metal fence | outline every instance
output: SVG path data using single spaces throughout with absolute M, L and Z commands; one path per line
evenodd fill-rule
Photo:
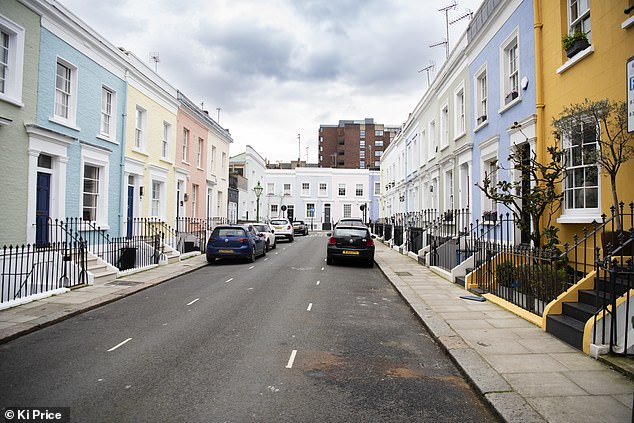
M 55 241 L 51 239 L 47 244 L 37 245 L 4 246 L 0 252 L 0 303 L 5 303 L 56 290 L 62 288 L 69 288 L 87 283 L 86 265 L 87 261 L 85 242 L 73 240 L 61 241 Z

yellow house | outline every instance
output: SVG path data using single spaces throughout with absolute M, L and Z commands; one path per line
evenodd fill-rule
M 628 59 L 634 56 L 634 11 L 631 0 L 556 0 L 552 1 L 534 0 L 535 20 L 536 82 L 536 107 L 539 143 L 538 155 L 545 158 L 547 146 L 559 143 L 566 156 L 566 178 L 562 186 L 565 196 L 560 215 L 557 220 L 560 241 L 571 243 L 573 234 L 581 234 L 584 226 L 589 227 L 593 219 L 600 222 L 602 213 L 609 215 L 612 202 L 610 179 L 605 175 L 597 172 L 598 165 L 584 158 L 583 150 L 596 148 L 595 144 L 587 141 L 588 137 L 577 140 L 558 140 L 553 134 L 552 120 L 559 117 L 565 107 L 586 100 L 596 100 L 627 101 L 627 91 L 626 68 Z M 630 160 L 621 168 L 617 181 L 619 199 L 627 204 L 634 200 L 634 160 Z M 562 42 L 563 37 L 580 31 L 586 34 L 588 43 L 567 55 Z
M 158 76 L 132 54 L 127 54 L 134 66 L 128 77 L 128 89 L 126 101 L 125 162 L 125 177 L 124 181 L 127 191 L 123 203 L 123 229 L 129 233 L 133 230 L 129 223 L 139 218 L 154 218 L 172 225 L 176 214 L 175 189 L 176 179 L 174 161 L 176 146 L 177 114 L 178 106 L 176 90 Z M 136 72 L 137 68 L 143 71 Z

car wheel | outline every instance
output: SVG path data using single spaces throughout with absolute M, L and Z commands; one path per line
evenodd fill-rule
M 271 241 L 267 240 L 265 248 L 265 252 L 266 251 L 268 252 L 270 249 L 270 242 Z
M 277 245 L 276 241 L 275 239 L 272 249 L 276 249 Z
M 293 242 L 294 240 L 294 236 L 290 236 L 289 238 L 290 242 Z
M 328 265 L 332 265 L 333 264 L 333 260 L 331 256 L 327 256 L 326 261 L 326 262 Z
M 374 261 L 373 260 L 369 260 L 367 264 L 367 265 L 369 268 L 373 268 L 374 264 Z
M 216 260 L 214 257 L 208 256 L 207 257 L 207 261 L 210 265 L 214 265 Z
M 255 248 L 253 248 L 248 258 L 248 261 L 251 263 L 255 262 L 256 258 L 255 252 Z
M 263 246 L 262 253 L 262 257 L 265 257 L 267 253 L 268 249 L 268 244 L 265 246 Z

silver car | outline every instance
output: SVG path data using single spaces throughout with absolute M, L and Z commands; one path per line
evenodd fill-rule
M 274 233 L 274 229 L 273 229 L 266 223 L 254 223 L 253 226 L 258 235 L 264 238 L 266 243 L 266 251 L 276 248 L 276 238 Z
M 272 220 L 271 218 L 270 225 L 273 229 L 276 238 L 285 238 L 292 242 L 294 241 L 294 233 L 293 226 L 287 218 L 277 218 Z

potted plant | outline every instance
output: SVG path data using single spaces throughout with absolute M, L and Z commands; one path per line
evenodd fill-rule
M 585 33 L 577 29 L 573 34 L 569 34 L 562 37 L 562 44 L 568 58 L 572 58 L 574 56 L 578 53 L 584 50 L 590 46 L 587 37 Z
M 494 210 L 490 210 L 488 211 L 484 211 L 483 214 L 483 221 L 486 222 L 496 222 L 497 220 L 497 212 Z
M 518 93 L 516 89 L 513 89 L 512 91 L 505 96 L 505 104 L 507 104 L 514 100 L 514 99 L 518 97 Z

